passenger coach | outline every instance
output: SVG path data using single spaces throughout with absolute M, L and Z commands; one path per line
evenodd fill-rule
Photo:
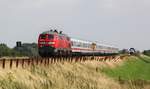
M 119 49 L 112 46 L 110 46 L 98 43 L 98 42 L 87 41 L 85 40 L 81 40 L 73 38 L 71 38 L 72 46 L 71 45 L 72 52 L 73 54 L 82 55 L 94 55 L 92 54 L 99 55 L 113 55 L 118 53 Z M 95 45 L 95 49 L 92 48 L 92 44 L 94 43 Z

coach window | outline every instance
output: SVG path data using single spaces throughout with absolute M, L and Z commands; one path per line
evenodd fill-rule
M 85 47 L 85 43 L 82 43 L 82 47 Z
M 84 47 L 88 48 L 87 47 L 87 44 L 85 43 L 84 42 Z
M 87 44 L 87 48 L 90 48 L 90 44 Z
M 81 45 L 80 41 L 79 43 L 78 41 L 77 46 L 80 47 Z
M 70 41 L 70 39 L 71 38 L 67 37 L 67 40 Z
M 76 46 L 79 46 L 79 44 L 80 43 L 76 42 Z
M 72 47 L 74 45 L 72 41 L 71 44 Z
M 85 42 L 84 45 L 85 49 L 87 46 Z
M 85 47 L 87 47 L 86 43 L 83 43 L 83 47 L 87 48 Z
M 86 43 L 85 42 L 85 47 L 88 48 L 88 44 Z
M 73 40 L 73 46 L 76 46 L 76 44 Z
M 75 46 L 76 44 L 73 40 L 72 42 L 72 46 Z
M 74 47 L 75 45 L 76 47 L 76 42 L 75 41 L 72 42 Z
M 63 40 L 63 37 L 61 36 L 58 37 L 60 38 L 58 39 Z

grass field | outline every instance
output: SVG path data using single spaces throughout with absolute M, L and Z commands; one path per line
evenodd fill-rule
M 129 79 L 132 80 L 150 80 L 150 58 L 145 56 L 139 58 L 137 57 L 132 57 L 128 58 L 128 61 L 124 61 L 126 62 L 121 66 L 116 68 L 111 69 L 113 68 L 104 68 L 102 71 L 108 75 L 115 78 L 121 77 L 122 79 L 129 80 Z
M 106 67 L 101 70 L 101 72 L 102 72 L 108 76 L 111 77 L 116 80 L 120 81 L 120 83 L 125 85 L 126 86 L 131 89 L 150 89 L 150 57 L 145 56 L 141 56 L 137 57 L 133 56 L 135 57 L 130 57 L 127 59 L 128 60 L 124 62 L 123 65 L 122 65 L 119 67 L 114 68 Z M 145 86 L 149 86 L 146 88 L 145 87 Z

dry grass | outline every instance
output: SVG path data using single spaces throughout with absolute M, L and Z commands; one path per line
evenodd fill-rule
M 121 59 L 120 61 L 114 62 L 106 62 L 88 61 L 84 63 L 66 63 L 66 61 L 63 65 L 62 63 L 52 64 L 47 67 L 41 66 L 34 66 L 24 69 L 20 68 L 16 69 L 8 69 L 0 70 L 0 89 L 124 89 L 131 89 L 131 88 L 125 85 L 121 85 L 119 82 L 107 77 L 103 74 L 100 73 L 99 69 L 103 68 L 104 67 L 115 67 L 120 65 L 122 63 Z

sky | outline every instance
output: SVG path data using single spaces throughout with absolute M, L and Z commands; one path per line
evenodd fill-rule
M 150 49 L 150 40 L 149 42 L 150 34 L 150 0 L 0 0 L 0 43 L 6 43 L 10 47 L 14 47 L 17 41 L 21 41 L 27 43 L 37 42 L 38 36 L 41 32 L 49 30 L 51 28 L 55 28 L 62 31 L 70 36 L 88 40 L 95 41 L 106 44 L 113 45 L 121 49 L 133 47 L 139 50 Z

